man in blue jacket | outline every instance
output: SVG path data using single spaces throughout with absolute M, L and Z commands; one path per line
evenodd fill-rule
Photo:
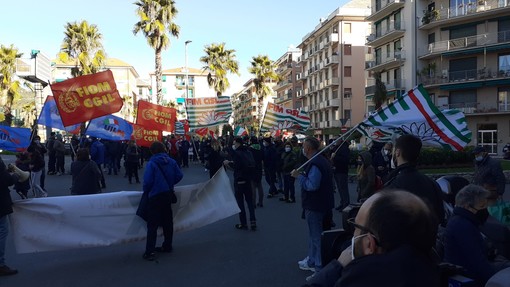
M 302 190 L 302 206 L 304 211 L 304 215 L 308 225 L 309 233 L 309 240 L 307 257 L 298 263 L 298 267 L 303 270 L 308 270 L 313 272 L 317 272 L 322 268 L 321 257 L 321 235 L 323 231 L 323 220 L 327 212 L 330 212 L 334 206 L 333 181 L 332 168 L 330 163 L 327 158 L 321 155 L 316 156 L 320 146 L 320 142 L 316 138 L 308 137 L 304 140 L 302 152 L 306 158 L 311 159 L 309 163 L 305 166 L 303 174 L 296 170 L 291 171 L 291 176 L 297 178 Z
M 143 258 L 147 260 L 152 261 L 156 259 L 156 251 L 161 252 L 172 252 L 173 228 L 172 197 L 175 197 L 174 186 L 184 177 L 178 165 L 166 152 L 164 144 L 157 141 L 151 145 L 150 150 L 153 155 L 148 162 L 144 175 L 143 188 L 144 193 L 148 193 L 147 233 L 146 249 Z M 163 229 L 164 241 L 161 247 L 156 248 L 157 230 L 160 225 Z

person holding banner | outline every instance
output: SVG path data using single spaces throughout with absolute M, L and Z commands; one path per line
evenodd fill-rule
M 148 200 L 147 213 L 147 239 L 145 252 L 142 257 L 148 261 L 152 261 L 156 259 L 156 251 L 167 253 L 172 251 L 173 229 L 173 216 L 171 204 L 177 202 L 173 187 L 183 178 L 183 174 L 175 160 L 169 157 L 163 143 L 157 141 L 151 144 L 150 150 L 153 155 L 147 164 L 144 175 L 143 190 L 147 195 Z M 163 228 L 164 241 L 161 247 L 156 248 L 157 232 L 159 225 Z
M 321 235 L 323 231 L 323 222 L 326 214 L 332 210 L 334 206 L 333 181 L 332 169 L 329 160 L 323 156 L 314 156 L 319 152 L 320 142 L 316 138 L 309 136 L 304 140 L 302 152 L 305 157 L 311 160 L 305 167 L 302 173 L 297 169 L 292 170 L 291 176 L 297 178 L 302 190 L 302 203 L 304 219 L 307 221 L 309 232 L 309 240 L 307 256 L 306 258 L 298 262 L 298 267 L 302 270 L 307 270 L 317 272 L 322 268 L 321 253 Z
M 8 233 L 8 220 L 7 215 L 13 212 L 9 186 L 10 186 L 18 182 L 19 176 L 18 174 L 9 172 L 6 166 L 1 157 L 0 158 L 0 276 L 13 275 L 18 273 L 18 271 L 9 267 L 5 264 L 5 250 Z

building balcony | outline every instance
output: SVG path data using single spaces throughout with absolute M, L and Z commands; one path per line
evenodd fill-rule
M 480 0 L 465 4 L 461 4 L 458 6 L 433 10 L 435 11 L 427 11 L 423 14 L 419 29 L 431 29 L 440 26 L 447 26 L 460 23 L 465 23 L 469 18 L 469 22 L 474 22 L 479 20 L 490 19 L 508 15 L 510 11 L 510 0 Z
M 299 90 L 297 91 L 296 92 L 296 96 L 299 98 L 303 97 L 305 94 L 303 90 Z
M 447 40 L 435 42 L 428 45 L 427 50 L 423 51 L 424 50 L 419 51 L 419 58 L 423 60 L 435 57 L 439 55 L 453 55 L 458 52 L 463 54 L 470 53 L 484 53 L 480 48 L 487 49 L 484 51 L 496 51 L 500 49 L 508 49 L 507 44 L 510 43 L 510 31 L 502 31 L 500 32 L 486 33 L 468 37 Z
M 384 30 L 378 31 L 374 34 L 367 36 L 367 45 L 374 47 L 380 46 L 381 45 L 395 40 L 404 36 L 405 30 L 405 21 L 397 21 L 391 20 L 389 25 Z
M 374 22 L 381 20 L 392 12 L 404 7 L 406 1 L 402 0 L 391 0 L 383 1 L 385 0 L 381 1 L 375 1 L 375 6 L 373 6 L 371 11 L 371 15 L 370 15 L 364 19 L 367 21 Z
M 387 70 L 399 67 L 405 62 L 406 56 L 405 49 L 400 51 L 395 51 L 386 57 L 373 57 L 373 53 L 371 58 L 366 61 L 366 67 L 368 64 L 368 68 L 366 70 L 372 71 Z
M 405 79 L 392 79 L 387 82 L 383 82 L 389 95 L 395 94 L 396 91 L 406 91 L 405 83 Z M 376 87 L 375 83 L 375 79 L 371 79 L 367 80 L 367 85 L 365 88 L 365 95 L 371 95 L 375 94 Z
M 498 86 L 504 84 L 510 84 L 510 65 L 506 66 L 501 66 L 495 69 L 494 71 L 490 68 L 475 69 L 458 71 L 453 71 L 443 70 L 441 76 L 422 76 L 420 79 L 423 85 L 428 87 L 439 86 L 444 90 L 454 90 L 460 88 L 465 88 L 468 86 L 472 88 L 476 88 L 484 86 Z
M 329 35 L 329 41 L 327 42 L 332 43 L 338 43 L 339 41 L 339 34 L 337 33 L 333 33 Z
M 467 115 L 478 115 L 492 113 L 510 113 L 510 104 L 506 103 L 493 103 L 495 104 L 485 103 L 470 102 L 468 103 L 450 104 L 437 107 L 441 110 L 448 109 L 456 109 L 461 111 Z
M 338 99 L 332 99 L 328 100 L 328 106 L 331 107 L 339 107 L 341 104 L 341 100 L 337 98 Z
M 274 89 L 280 89 L 292 84 L 292 80 L 288 79 L 284 79 L 284 80 L 278 82 L 274 87 Z
M 337 55 L 332 55 L 331 57 L 327 57 L 323 62 L 326 67 L 334 64 L 339 64 L 339 56 Z
M 302 73 L 300 72 L 296 74 L 296 80 L 301 80 L 302 78 Z
M 325 87 L 336 86 L 338 86 L 340 84 L 340 80 L 339 77 L 333 77 L 325 81 L 326 83 L 325 82 Z

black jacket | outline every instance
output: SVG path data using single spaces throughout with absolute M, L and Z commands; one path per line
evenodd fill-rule
M 72 181 L 71 194 L 76 195 L 90 194 L 101 193 L 100 185 L 100 181 L 101 175 L 99 168 L 95 162 L 91 160 L 83 161 L 76 160 L 71 165 Z
M 349 170 L 350 151 L 347 143 L 342 143 L 341 142 L 340 147 L 335 146 L 332 150 L 332 152 L 336 154 L 335 155 L 332 160 L 334 168 L 334 173 L 347 174 L 348 174 Z
M 475 161 L 475 170 L 473 178 L 473 183 L 477 185 L 483 186 L 483 184 L 488 183 L 497 186 L 497 190 L 500 195 L 505 192 L 506 179 L 502 170 L 501 165 L 499 161 L 487 155 L 482 161 L 478 162 Z
M 445 219 L 444 207 L 443 206 L 442 191 L 437 183 L 429 177 L 419 172 L 414 165 L 407 163 L 399 166 L 388 175 L 388 179 L 384 186 L 385 188 L 405 190 L 414 194 L 424 200 L 427 206 L 431 207 L 431 210 L 436 216 L 438 223 L 443 223 Z
M 8 172 L 5 164 L 0 157 L 0 217 L 7 215 L 13 212 L 12 205 L 12 199 L 11 199 L 9 186 L 14 185 L 17 181 L 18 177 L 15 175 Z
M 409 246 L 403 246 L 384 254 L 369 255 L 357 258 L 350 263 L 343 269 L 338 260 L 334 260 L 319 272 L 306 286 L 323 287 L 327 286 L 346 287 L 364 287 L 368 286 L 395 287 L 440 287 L 440 276 L 438 267 L 434 264 L 432 260 L 426 256 L 419 253 Z

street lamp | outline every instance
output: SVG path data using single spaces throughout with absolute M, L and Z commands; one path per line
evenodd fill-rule
M 192 42 L 191 40 L 187 40 L 186 42 L 185 40 L 185 75 L 186 79 L 185 80 L 185 89 L 186 89 L 185 93 L 185 98 L 188 98 L 189 93 L 188 84 L 189 81 L 188 76 L 188 65 L 187 48 L 188 44 Z

